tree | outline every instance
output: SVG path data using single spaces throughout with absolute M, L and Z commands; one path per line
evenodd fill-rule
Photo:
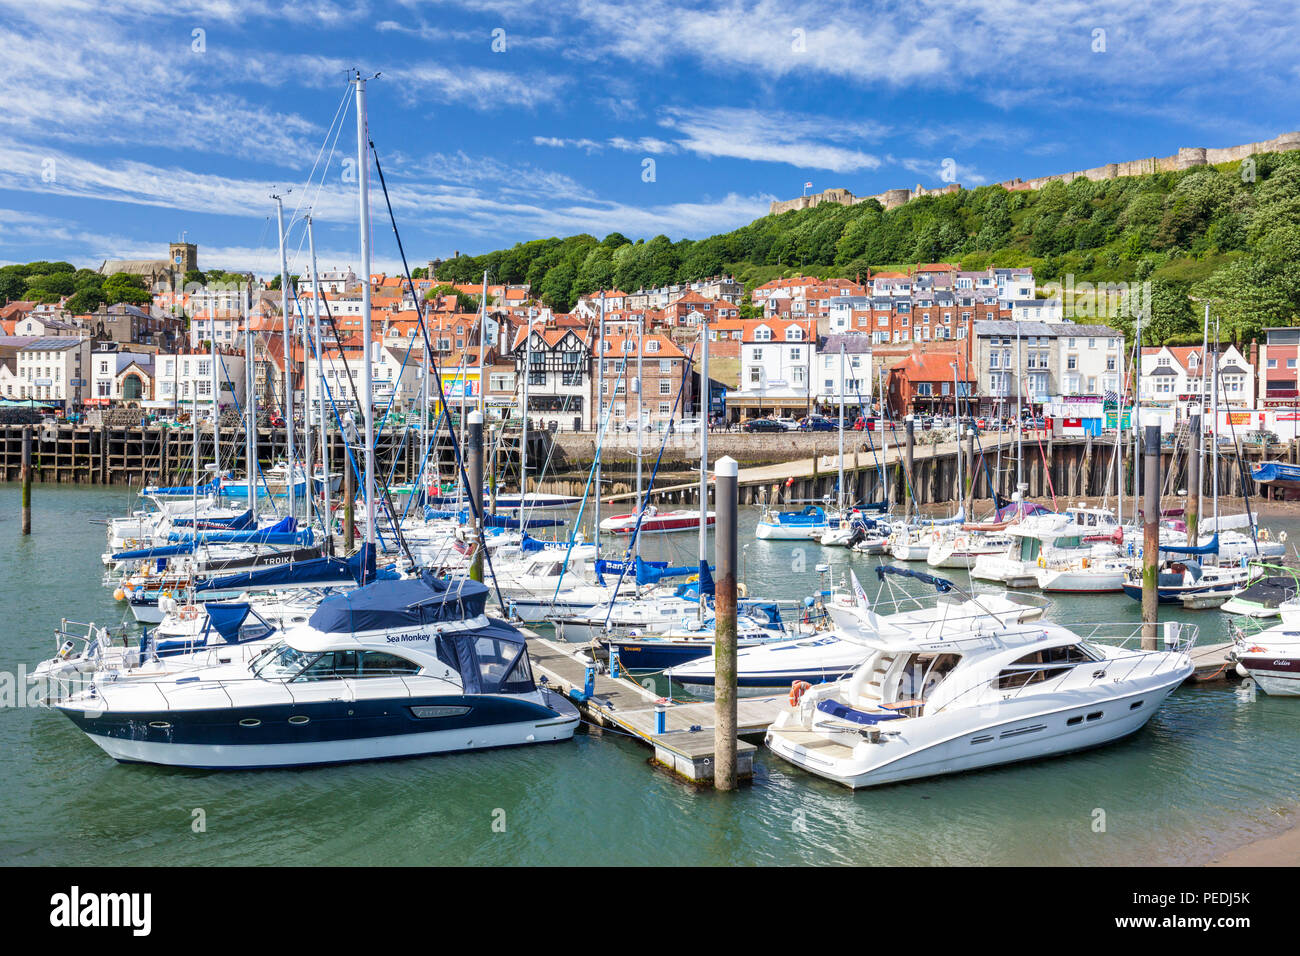
M 122 303 L 137 305 L 146 305 L 152 301 L 152 297 L 141 278 L 126 273 L 118 272 L 106 278 L 102 287 L 102 295 L 105 302 L 110 305 Z
M 105 304 L 103 293 L 98 288 L 88 287 L 76 293 L 66 300 L 64 306 L 69 312 L 79 315 L 97 311 L 101 305 Z

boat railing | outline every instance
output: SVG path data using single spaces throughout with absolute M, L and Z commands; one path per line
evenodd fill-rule
M 293 704 L 321 703 L 320 693 L 300 697 L 294 695 L 294 686 L 309 686 L 317 684 L 315 680 L 299 682 L 297 676 L 285 678 L 265 678 L 250 674 L 245 677 L 203 677 L 198 674 L 188 674 L 209 665 L 194 663 L 169 674 L 122 682 L 132 687 L 150 690 L 161 700 L 157 710 L 191 709 L 187 707 L 175 708 L 169 693 L 196 689 L 220 691 L 231 708 L 238 706 L 230 691 L 256 684 L 275 684 L 284 688 Z M 103 691 L 117 683 L 109 673 L 53 675 L 48 678 L 49 691 L 41 702 L 48 707 L 80 694 L 87 712 L 110 713 L 113 709 Z M 409 697 L 431 693 L 426 682 L 433 681 L 443 685 L 450 684 L 445 678 L 432 674 L 393 673 L 385 676 L 401 680 Z M 131 706 L 132 711 L 143 709 L 139 697 L 134 697 Z M 347 676 L 332 678 L 337 681 L 366 679 Z M 461 693 L 459 685 L 452 685 L 454 693 Z
M 1094 660 L 1052 662 L 1004 666 L 998 673 L 971 685 L 930 713 L 939 713 L 971 700 L 977 694 L 1008 678 L 1008 671 L 1025 677 L 1017 686 L 997 688 L 1002 700 L 1016 699 L 1028 691 L 1034 694 L 1059 690 L 1082 668 L 1094 668 L 1089 678 L 1082 686 L 1092 687 L 1104 682 L 1116 683 L 1178 670 L 1195 643 L 1200 629 L 1195 625 L 1167 620 L 1157 625 L 1161 633 L 1160 645 L 1155 651 L 1141 649 L 1145 626 L 1129 622 L 1101 623 L 1072 628 L 1085 642 L 1107 645 L 1127 652 Z M 1035 680 L 1035 674 L 1044 674 L 1043 679 Z

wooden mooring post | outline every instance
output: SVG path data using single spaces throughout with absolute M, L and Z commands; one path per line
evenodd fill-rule
M 32 429 L 30 425 L 23 429 L 22 439 L 21 478 L 22 487 L 21 494 L 21 535 L 26 536 L 31 534 L 31 495 L 32 473 Z
M 1142 635 L 1141 642 L 1143 650 L 1157 650 L 1159 537 L 1161 466 L 1161 430 L 1159 425 L 1149 425 L 1144 427 L 1144 527 L 1142 589 Z
M 737 784 L 737 617 L 738 491 L 738 462 L 726 455 L 715 463 L 715 509 L 716 513 L 715 558 L 715 674 L 714 787 L 719 790 L 734 790 Z

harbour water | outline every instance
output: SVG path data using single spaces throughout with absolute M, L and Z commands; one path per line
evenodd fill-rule
M 1143 732 L 1114 746 L 1059 758 L 854 793 L 804 773 L 760 750 L 754 781 L 733 795 L 695 789 L 650 766 L 647 748 L 610 733 L 580 733 L 570 744 L 305 770 L 220 773 L 115 764 L 58 713 L 28 706 L 20 669 L 50 655 L 59 618 L 116 623 L 124 610 L 101 585 L 105 518 L 126 512 L 133 500 L 128 489 L 36 486 L 32 537 L 19 536 L 19 486 L 0 484 L 0 538 L 6 553 L 0 584 L 6 626 L 0 632 L 0 782 L 0 864 L 211 864 L 658 864 L 1167 864 L 1207 862 L 1230 848 L 1286 830 L 1300 800 L 1300 700 L 1243 696 L 1231 682 L 1184 687 L 1173 695 Z M 851 566 L 874 595 L 873 559 L 808 543 L 754 541 L 755 509 L 742 509 L 743 568 L 750 595 L 800 599 L 820 586 L 815 565 L 830 560 L 836 582 Z M 1139 620 L 1138 604 L 1121 595 L 1056 600 L 1047 616 L 1063 623 Z M 688 563 L 697 549 L 693 534 L 647 540 L 646 556 Z M 1201 626 L 1201 643 L 1227 639 L 1227 616 L 1218 611 L 1172 613 Z M 1300 519 L 1268 519 L 1270 528 L 1300 535 Z M 941 573 L 965 585 L 963 572 Z

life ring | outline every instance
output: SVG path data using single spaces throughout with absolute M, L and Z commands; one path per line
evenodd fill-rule
M 1037 566 L 1040 568 L 1046 568 L 1046 562 L 1044 557 L 1040 555 L 1037 560 Z
M 811 688 L 811 684 L 807 681 L 797 680 L 792 683 L 789 695 L 789 703 L 792 708 L 797 707 L 804 693 Z
M 198 619 L 198 608 L 191 603 L 180 608 L 178 615 L 179 619 L 185 621 L 190 621 Z
M 738 582 L 736 586 L 737 590 L 737 596 L 743 598 L 747 596 L 747 590 L 746 585 L 742 582 Z

